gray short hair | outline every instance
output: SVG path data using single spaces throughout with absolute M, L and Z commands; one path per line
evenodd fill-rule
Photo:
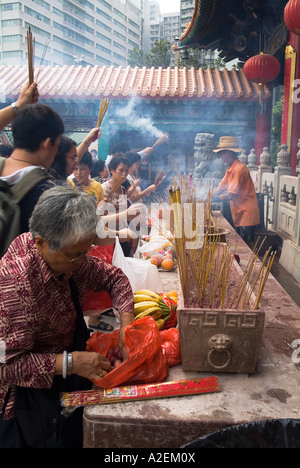
M 96 226 L 99 219 L 96 214 L 96 206 L 94 200 L 86 193 L 70 186 L 71 185 L 67 184 L 52 187 L 44 192 L 39 199 L 32 214 L 29 224 L 29 228 L 33 238 L 39 235 L 46 240 L 51 251 L 57 251 L 67 246 L 72 245 L 96 235 Z

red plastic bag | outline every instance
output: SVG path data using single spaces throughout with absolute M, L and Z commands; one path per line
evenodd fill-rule
M 100 310 L 104 310 L 108 309 L 112 307 L 112 301 L 111 297 L 109 293 L 105 291 L 97 292 L 86 290 L 85 295 L 85 300 L 83 310 L 84 312 L 89 311 Z M 88 255 L 94 256 L 111 265 L 114 249 L 114 244 L 107 246 L 96 246 Z
M 164 350 L 167 358 L 168 366 L 171 367 L 180 364 L 181 362 L 180 342 L 179 335 L 179 330 L 175 328 L 170 328 L 165 330 L 160 331 L 160 335 L 162 340 L 162 347 Z
M 177 305 L 174 300 L 162 293 L 163 294 L 160 294 L 164 303 L 166 304 L 170 311 L 170 318 L 166 321 L 164 325 L 163 330 L 176 327 L 177 323 Z
M 132 323 L 126 328 L 124 340 L 124 344 L 129 356 L 124 362 L 103 377 L 94 382 L 98 387 L 105 388 L 110 388 L 118 386 L 122 384 L 143 384 L 159 382 L 163 380 L 168 374 L 168 367 L 167 358 L 162 347 L 162 340 L 157 325 L 152 317 L 145 317 Z M 118 345 L 118 337 L 119 331 L 117 330 L 110 334 L 104 334 L 100 332 L 95 332 L 87 342 L 87 351 L 95 351 L 107 357 L 109 350 Z

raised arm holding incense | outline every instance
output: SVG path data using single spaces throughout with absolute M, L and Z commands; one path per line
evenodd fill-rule
M 96 127 L 91 130 L 87 136 L 84 141 L 81 142 L 77 148 L 77 155 L 78 161 L 79 163 L 82 157 L 88 150 L 90 145 L 101 137 L 101 132 L 100 127 Z
M 31 104 L 37 104 L 39 96 L 37 85 L 37 83 L 32 83 L 30 86 L 28 81 L 23 87 L 20 94 L 18 99 L 16 102 L 14 107 L 11 105 L 0 110 L 0 131 L 13 121 L 16 111 L 26 105 Z
M 103 224 L 97 227 L 97 236 L 94 240 L 94 244 L 102 246 L 109 245 L 115 242 L 115 238 L 119 237 L 120 242 L 125 242 L 129 241 L 138 237 L 137 233 L 133 231 L 130 228 L 116 229 L 109 228 L 109 226 L 116 226 L 120 223 L 124 222 L 128 225 L 133 219 L 137 220 L 138 219 L 142 220 L 146 215 L 147 211 L 145 207 L 142 203 L 138 203 L 130 206 L 125 210 L 118 213 L 103 215 L 101 217 Z M 102 202 L 101 201 L 99 205 L 100 207 Z

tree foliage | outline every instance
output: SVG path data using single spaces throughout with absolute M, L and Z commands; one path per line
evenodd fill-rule
M 147 68 L 154 67 L 156 68 L 161 67 L 166 68 L 170 66 L 172 57 L 174 55 L 173 46 L 168 40 L 163 39 L 155 41 L 149 54 L 138 48 L 134 48 L 129 54 L 128 59 L 128 65 L 132 67 L 138 66 L 140 68 L 146 66 Z M 200 53 L 199 49 L 188 49 L 187 59 L 182 58 L 182 53 L 181 51 L 178 64 L 179 68 L 185 67 L 189 69 L 193 67 L 197 69 L 202 68 L 207 69 L 209 66 L 211 69 L 220 68 L 224 68 L 226 65 L 222 58 L 218 57 L 214 58 L 214 60 L 209 62 L 203 58 L 203 54 Z
M 150 53 L 148 54 L 137 48 L 135 48 L 129 53 L 128 60 L 128 64 L 132 67 L 138 66 L 140 68 L 144 66 L 148 67 L 152 67 L 152 66 L 156 68 L 161 67 L 166 68 L 170 66 L 172 54 L 172 44 L 168 41 L 164 39 L 155 41 Z
M 180 55 L 179 64 L 179 68 L 186 67 L 189 69 L 193 67 L 196 69 L 202 68 L 205 69 L 209 68 L 213 69 L 220 68 L 224 68 L 226 65 L 222 58 L 218 57 L 214 58 L 214 60 L 205 60 L 204 56 L 200 53 L 199 49 L 187 49 L 187 58 L 183 58 L 182 54 Z

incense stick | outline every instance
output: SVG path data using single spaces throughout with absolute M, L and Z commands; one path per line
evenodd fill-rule
M 107 198 L 108 198 L 118 190 L 118 188 L 126 181 L 122 178 L 120 178 L 112 188 Z
M 33 55 L 34 57 L 33 48 L 33 42 L 31 29 L 30 26 L 27 32 L 27 40 L 28 60 L 28 67 L 29 83 L 30 85 L 33 83 L 34 79 L 34 70 Z
M 265 286 L 271 269 L 276 255 L 276 252 L 272 252 L 269 258 L 269 260 L 266 268 L 264 274 L 261 275 L 261 279 L 255 303 L 253 309 L 257 311 L 258 307 L 263 291 Z
M 106 113 L 108 109 L 110 104 L 110 100 L 106 99 L 107 98 L 102 98 L 101 101 L 100 107 L 98 120 L 97 125 L 97 127 L 101 127 L 100 126 Z
M 46 54 L 49 44 L 49 42 L 48 40 L 45 44 L 42 55 L 38 71 L 36 78 L 36 82 L 38 82 L 39 75 L 41 70 L 41 68 L 43 64 Z

